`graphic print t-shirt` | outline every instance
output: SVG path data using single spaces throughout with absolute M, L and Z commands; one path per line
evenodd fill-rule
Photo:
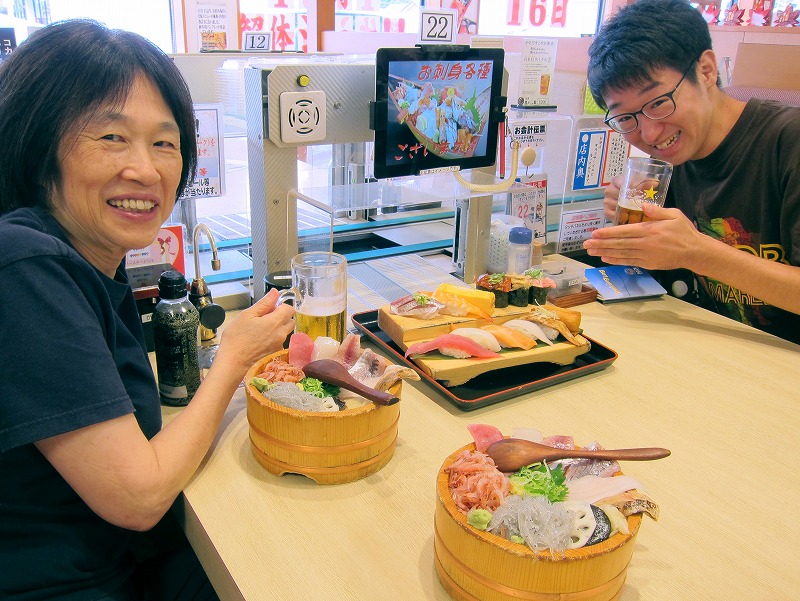
M 719 147 L 708 157 L 676 166 L 668 195 L 668 205 L 677 207 L 695 222 L 700 231 L 729 245 L 767 260 L 800 266 L 800 107 L 788 107 L 770 101 L 751 100 L 732 130 Z M 790 340 L 800 343 L 800 316 L 777 308 L 714 279 L 698 276 L 698 281 L 705 296 L 704 303 L 719 313 Z

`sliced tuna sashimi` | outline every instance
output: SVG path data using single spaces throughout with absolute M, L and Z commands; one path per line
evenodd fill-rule
M 311 337 L 304 333 L 301 332 L 292 334 L 290 338 L 288 350 L 288 363 L 293 366 L 302 369 L 305 365 L 311 361 L 314 348 L 314 344 Z
M 467 427 L 475 442 L 477 452 L 485 453 L 489 446 L 495 442 L 504 438 L 502 432 L 494 426 L 485 424 L 468 424 Z

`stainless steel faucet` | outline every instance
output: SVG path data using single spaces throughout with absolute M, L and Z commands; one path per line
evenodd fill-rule
M 199 235 L 201 231 L 205 233 L 209 241 L 212 251 L 212 257 L 211 266 L 214 271 L 218 271 L 221 266 L 215 240 L 210 229 L 204 224 L 200 223 L 196 225 L 193 231 L 193 245 L 195 276 L 191 283 L 189 293 L 189 299 L 198 310 L 200 317 L 200 333 L 201 341 L 212 340 L 216 335 L 216 329 L 225 321 L 225 311 L 221 306 L 214 303 L 209 289 L 201 274 L 199 259 Z

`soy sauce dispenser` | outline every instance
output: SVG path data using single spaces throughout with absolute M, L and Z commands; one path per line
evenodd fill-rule
M 157 372 L 161 402 L 168 405 L 179 406 L 187 405 L 200 385 L 200 373 L 198 361 L 199 315 L 197 309 L 188 299 L 187 282 L 182 272 L 172 271 L 163 272 L 159 280 L 159 293 L 160 299 L 154 310 L 152 321 Z

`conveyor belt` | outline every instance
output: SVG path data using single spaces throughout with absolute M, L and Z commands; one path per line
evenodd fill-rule
M 408 294 L 423 290 L 434 290 L 440 283 L 447 282 L 464 286 L 463 282 L 438 266 L 417 255 L 412 254 L 385 258 L 348 265 L 348 314 L 352 314 L 375 309 Z

